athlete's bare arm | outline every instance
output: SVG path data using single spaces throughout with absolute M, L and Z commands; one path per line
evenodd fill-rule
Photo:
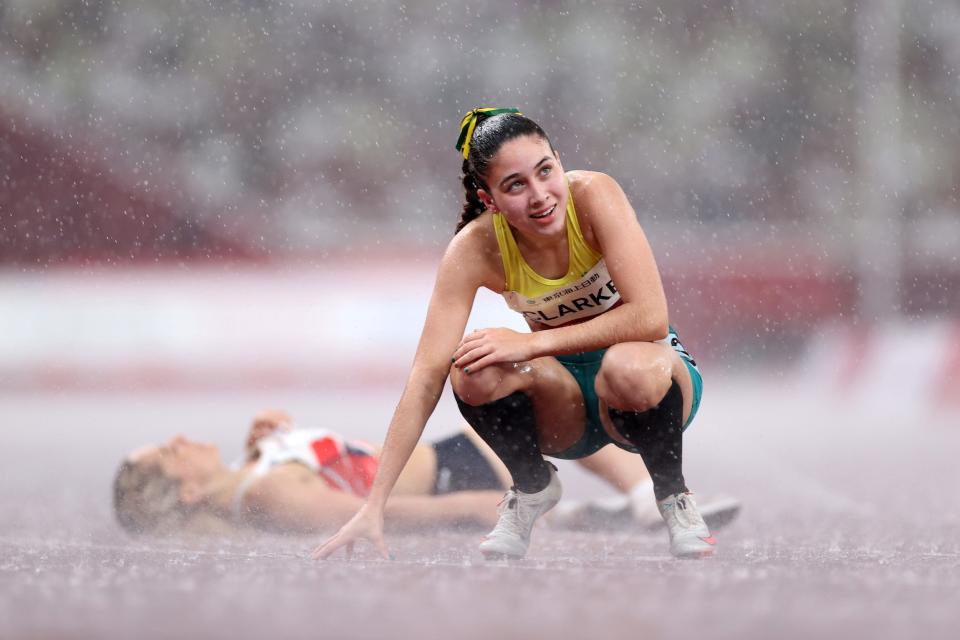
M 471 225 L 452 240 L 441 262 L 413 365 L 386 436 L 377 473 L 369 497 L 355 517 L 334 536 L 315 551 L 315 558 L 326 558 L 342 545 L 352 545 L 356 539 L 365 538 L 373 542 L 384 556 L 388 555 L 382 536 L 385 503 L 421 435 L 426 423 L 436 406 L 449 373 L 451 358 L 463 334 L 477 290 L 482 286 L 496 286 L 495 273 L 483 257 L 488 239 L 476 232 L 479 225 Z
M 315 533 L 343 525 L 363 505 L 363 499 L 331 488 L 307 468 L 293 464 L 278 467 L 253 483 L 244 499 L 243 508 L 244 517 L 251 523 L 261 528 L 299 533 Z M 487 526 L 496 521 L 496 505 L 501 493 L 489 491 L 451 493 L 439 496 L 392 496 L 386 504 L 385 515 L 390 526 L 405 529 L 466 523 Z
M 453 239 L 441 262 L 411 371 L 386 436 L 377 473 L 368 502 L 373 506 L 383 505 L 403 467 L 420 437 L 426 423 L 436 406 L 449 373 L 452 354 L 463 334 L 477 290 L 491 279 L 484 261 L 477 259 L 483 240 L 479 235 L 466 230 Z

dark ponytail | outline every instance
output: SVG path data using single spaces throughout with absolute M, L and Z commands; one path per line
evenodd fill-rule
M 455 233 L 457 233 L 466 226 L 469 222 L 478 217 L 484 211 L 486 207 L 477 194 L 477 190 L 483 187 L 476 180 L 470 171 L 468 160 L 464 160 L 462 170 L 464 174 L 462 180 L 465 191 L 466 201 L 461 212 L 461 216 L 456 228 Z
M 551 144 L 542 127 L 513 109 L 478 109 L 470 112 L 465 116 L 461 124 L 461 136 L 456 148 L 460 151 L 465 151 L 465 158 L 462 168 L 466 202 L 463 207 L 455 232 L 456 234 L 484 211 L 486 207 L 477 194 L 478 189 L 489 191 L 485 178 L 490 164 L 503 144 L 512 139 L 527 135 L 536 135 Z

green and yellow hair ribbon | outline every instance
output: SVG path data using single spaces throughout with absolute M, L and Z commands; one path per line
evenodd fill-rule
M 518 109 L 514 108 L 478 108 L 470 111 L 463 117 L 460 126 L 460 134 L 455 148 L 463 154 L 464 159 L 468 158 L 472 136 L 477 125 L 484 120 L 489 117 L 505 113 L 513 113 L 522 115 Z

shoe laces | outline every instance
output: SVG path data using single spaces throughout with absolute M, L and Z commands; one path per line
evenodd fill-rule
M 520 493 L 515 486 L 511 486 L 498 505 L 498 521 L 490 535 L 500 532 L 513 534 L 524 538 L 528 537 L 536 519 L 541 514 L 540 510 L 545 497 L 544 492 L 554 484 L 555 476 L 551 476 L 550 483 L 542 490 L 534 494 Z M 557 470 L 556 466 L 547 461 L 555 474 Z
M 515 486 L 511 486 L 498 504 L 498 514 L 503 514 L 507 510 L 514 507 L 512 506 L 517 497 L 517 492 Z
M 700 527 L 707 528 L 704 521 L 698 510 L 691 494 L 687 493 L 681 493 L 676 496 L 673 509 L 669 510 L 670 515 L 676 522 L 681 527 L 685 529 Z
M 503 532 L 526 537 L 534 519 L 530 517 L 530 509 L 515 487 L 511 487 L 506 493 L 498 505 L 498 520 L 493 532 Z

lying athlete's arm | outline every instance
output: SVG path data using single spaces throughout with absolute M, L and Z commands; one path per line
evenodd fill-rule
M 251 523 L 266 529 L 302 533 L 312 533 L 341 526 L 360 508 L 364 499 L 330 488 L 323 480 L 304 468 L 294 470 L 278 469 L 257 480 L 244 498 L 244 515 Z M 385 519 L 388 526 L 406 529 L 433 526 L 445 526 L 463 523 L 490 525 L 496 520 L 496 505 L 501 493 L 488 491 L 450 493 L 440 496 L 392 496 L 386 504 Z
M 622 304 L 602 314 L 580 323 L 536 332 L 532 338 L 536 355 L 554 355 L 593 350 L 623 342 L 654 341 L 666 337 L 668 330 L 667 305 L 662 283 L 652 250 L 631 206 L 617 182 L 605 174 L 591 172 L 577 194 L 577 209 L 584 212 L 622 299 Z

